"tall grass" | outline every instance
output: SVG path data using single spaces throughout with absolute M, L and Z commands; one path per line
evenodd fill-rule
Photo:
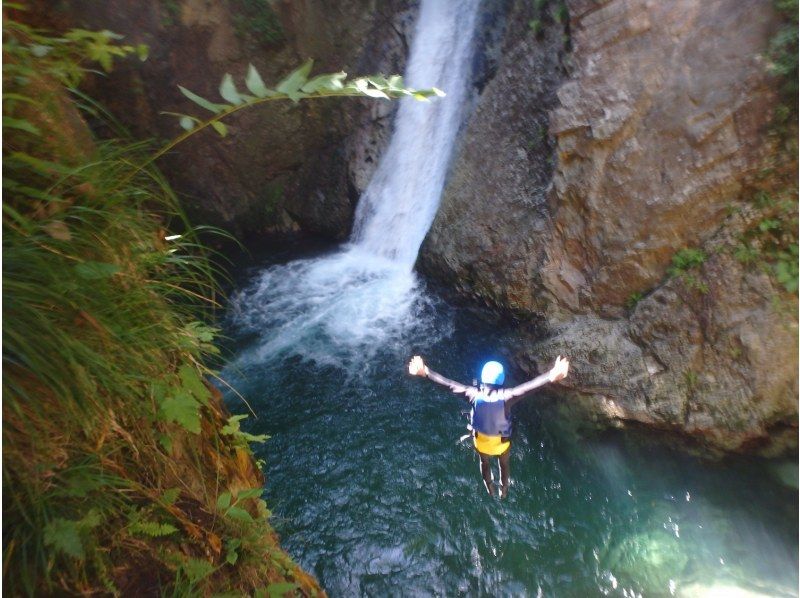
M 249 593 L 274 581 L 311 593 L 315 587 L 277 547 L 260 494 L 260 478 L 237 426 L 226 426 L 227 416 L 206 378 L 214 374 L 206 364 L 215 350 L 209 319 L 217 304 L 216 272 L 161 174 L 152 165 L 142 168 L 151 149 L 146 143 L 92 142 L 82 148 L 56 141 L 69 119 L 81 123 L 62 85 L 75 85 L 86 63 L 87 38 L 98 45 L 97 36 L 50 37 L 4 18 L 3 383 L 3 577 L 8 595 L 95 594 L 137 595 L 206 593 L 223 588 Z M 113 36 L 101 42 L 113 47 Z

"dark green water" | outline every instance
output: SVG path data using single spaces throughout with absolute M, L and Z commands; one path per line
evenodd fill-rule
M 626 434 L 581 439 L 535 393 L 517 408 L 510 497 L 503 503 L 483 491 L 474 449 L 458 440 L 465 431 L 465 402 L 428 381 L 405 373 L 406 360 L 415 352 L 424 355 L 433 369 L 468 383 L 483 360 L 500 356 L 514 341 L 514 334 L 429 296 L 417 283 L 408 307 L 418 326 L 402 326 L 383 311 L 369 313 L 378 327 L 353 343 L 336 336 L 339 325 L 364 331 L 365 323 L 336 309 L 333 328 L 324 325 L 316 309 L 329 308 L 342 298 L 315 288 L 305 269 L 275 270 L 236 302 L 227 331 L 235 340 L 235 358 L 224 374 L 249 401 L 260 418 L 248 420 L 248 431 L 272 435 L 256 453 L 266 461 L 267 500 L 285 549 L 334 596 L 438 595 L 623 596 L 792 596 L 798 593 L 798 491 L 778 481 L 775 464 L 744 459 L 708 464 Z M 277 345 L 274 340 L 300 328 L 305 332 Z M 234 412 L 245 412 L 240 400 L 228 397 Z M 359 286 L 368 276 L 356 276 Z

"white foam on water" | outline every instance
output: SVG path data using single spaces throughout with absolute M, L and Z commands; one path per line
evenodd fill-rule
M 449 326 L 435 323 L 433 316 L 437 309 L 432 299 L 422 291 L 418 278 L 413 272 L 391 260 L 365 252 L 356 246 L 323 258 L 300 260 L 271 267 L 261 272 L 248 287 L 238 293 L 231 301 L 231 316 L 239 331 L 258 335 L 257 344 L 240 358 L 240 364 L 261 363 L 290 354 L 296 354 L 321 364 L 347 367 L 367 360 L 379 350 L 401 343 L 411 335 L 420 333 L 434 339 L 450 332 Z

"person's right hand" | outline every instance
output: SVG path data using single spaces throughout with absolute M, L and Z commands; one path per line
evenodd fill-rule
M 559 355 L 556 360 L 555 364 L 549 373 L 548 378 L 550 382 L 555 382 L 563 379 L 567 376 L 569 368 L 569 362 L 567 358 L 563 358 Z
M 420 356 L 414 356 L 410 361 L 408 367 L 409 373 L 413 375 L 425 377 L 427 374 L 427 368 L 424 363 Z

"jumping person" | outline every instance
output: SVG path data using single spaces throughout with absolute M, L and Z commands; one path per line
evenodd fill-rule
M 471 407 L 471 424 L 474 446 L 480 457 L 480 470 L 486 490 L 491 496 L 495 495 L 490 462 L 490 458 L 494 456 L 499 458 L 501 483 L 500 488 L 500 498 L 506 498 L 509 488 L 510 474 L 511 408 L 527 393 L 547 383 L 561 380 L 567 376 L 570 361 L 558 355 L 554 367 L 550 371 L 516 387 L 508 389 L 502 388 L 505 377 L 503 366 L 499 362 L 489 361 L 482 368 L 479 387 L 463 385 L 447 378 L 429 369 L 420 356 L 414 356 L 409 363 L 409 374 L 426 377 L 437 383 L 450 388 L 454 393 L 463 394 Z

